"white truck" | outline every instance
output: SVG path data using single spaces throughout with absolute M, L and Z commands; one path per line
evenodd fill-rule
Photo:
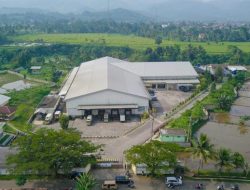
M 86 121 L 86 122 L 88 126 L 92 125 L 92 118 L 93 120 L 92 115 L 88 115 Z
M 120 122 L 125 122 L 126 120 L 126 118 L 124 114 L 123 114 L 121 115 L 120 116 Z

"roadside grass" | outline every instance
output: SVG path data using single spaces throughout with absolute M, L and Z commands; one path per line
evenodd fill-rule
M 17 111 L 16 109 L 15 117 L 11 122 L 10 120 L 10 124 L 15 126 L 18 129 L 24 131 L 29 132 L 32 126 L 27 123 L 29 119 L 32 115 L 37 105 L 42 99 L 42 98 L 50 92 L 50 88 L 47 86 L 37 86 L 32 88 L 21 91 L 15 92 L 13 91 L 7 95 L 11 97 L 10 104 L 10 105 L 16 107 Z
M 83 34 L 31 34 L 15 36 L 10 38 L 10 40 L 21 42 L 34 42 L 39 40 L 43 40 L 44 42 L 51 43 L 56 43 L 77 44 L 105 44 L 108 46 L 127 46 L 138 50 L 142 50 L 148 47 L 156 48 L 157 46 L 154 39 L 132 35 L 109 34 L 97 33 L 85 33 Z M 250 42 L 219 42 L 221 43 L 213 42 L 187 42 L 175 41 L 163 40 L 162 44 L 159 46 L 178 45 L 183 49 L 190 44 L 194 46 L 200 46 L 204 47 L 209 54 L 220 54 L 228 52 L 228 46 L 232 46 L 231 45 L 239 47 L 242 51 L 246 52 L 250 52 Z
M 5 85 L 3 84 L 14 82 L 22 79 L 22 78 L 16 75 L 5 72 L 6 73 L 0 73 L 0 86 Z

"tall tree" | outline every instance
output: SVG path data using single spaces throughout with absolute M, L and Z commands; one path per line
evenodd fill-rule
M 217 159 L 218 162 L 217 162 L 216 166 L 219 167 L 219 172 L 222 172 L 224 168 L 230 169 L 233 168 L 232 158 L 231 155 L 231 151 L 229 149 L 221 148 L 220 148 L 218 152 Z
M 155 175 L 160 174 L 160 171 L 174 168 L 176 164 L 176 154 L 180 149 L 181 148 L 177 145 L 172 143 L 167 143 L 156 141 L 151 141 L 151 142 L 141 145 L 134 146 L 126 152 L 126 160 L 132 164 L 136 165 L 137 164 L 145 164 L 147 165 L 147 169 L 150 173 L 151 175 Z
M 69 121 L 69 116 L 65 115 L 61 115 L 59 119 L 59 121 L 61 128 L 65 130 L 68 129 Z
M 215 70 L 215 78 L 217 82 L 221 83 L 223 79 L 223 68 L 221 66 L 217 66 Z
M 198 169 L 197 168 L 198 174 L 201 167 L 202 168 L 204 163 L 208 163 L 206 162 L 210 159 L 214 159 L 215 158 L 215 154 L 214 145 L 210 143 L 210 139 L 205 134 L 201 134 L 199 138 L 200 139 L 192 140 L 192 147 L 187 150 L 191 150 L 191 151 L 194 156 L 194 157 L 199 158 L 199 162 Z
M 162 42 L 162 37 L 161 36 L 157 36 L 155 39 L 155 44 L 160 45 Z
M 26 136 L 22 136 L 17 139 L 12 146 L 18 153 L 11 155 L 7 158 L 7 163 L 11 166 L 13 174 L 17 175 L 21 175 L 28 172 L 32 174 L 51 175 L 56 176 L 61 170 L 66 174 L 71 172 L 72 168 L 77 167 L 85 166 L 89 163 L 95 162 L 95 158 L 90 156 L 85 156 L 96 151 L 99 147 L 92 144 L 83 140 L 78 132 L 71 130 L 63 130 L 57 131 L 50 129 L 39 129 L 35 134 L 31 134 Z

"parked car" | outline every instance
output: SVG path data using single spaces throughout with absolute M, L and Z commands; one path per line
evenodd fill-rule
M 132 179 L 127 176 L 116 176 L 115 179 L 116 183 L 121 184 L 126 184 L 133 183 L 133 181 L 131 180 Z
M 170 185 L 170 184 L 175 186 L 179 186 L 183 184 L 182 179 L 182 177 L 166 177 L 165 179 L 165 183 L 166 185 Z
M 151 89 L 148 90 L 151 100 L 152 101 L 157 101 L 157 96 L 155 95 L 155 91 Z
M 118 184 L 117 186 L 116 181 L 112 180 L 108 180 L 104 181 L 104 183 L 102 185 L 102 190 L 117 190 L 118 188 Z

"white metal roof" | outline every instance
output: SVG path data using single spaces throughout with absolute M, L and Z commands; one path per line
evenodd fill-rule
M 0 94 L 0 105 L 2 105 L 6 103 L 10 100 L 10 97 L 3 95 Z
M 233 71 L 247 71 L 247 69 L 243 66 L 227 66 L 228 70 Z
M 59 94 L 61 96 L 65 96 L 67 93 L 74 79 L 79 68 L 80 67 L 76 67 L 74 68 L 73 68 L 68 77 L 64 85 Z
M 190 62 L 128 62 L 122 61 L 124 62 L 115 62 L 111 64 L 113 64 L 138 75 L 144 79 L 180 79 L 197 78 L 198 74 L 197 73 L 193 67 Z
M 29 69 L 34 70 L 40 70 L 41 68 L 41 66 L 31 66 L 31 68 Z
M 111 63 L 118 62 L 122 63 L 123 61 L 108 57 L 102 58 L 87 62 L 81 64 L 67 93 L 65 100 L 66 100 L 94 93 L 105 90 L 111 90 L 123 93 L 137 96 L 149 99 L 149 96 L 140 77 L 135 74 L 121 68 Z

